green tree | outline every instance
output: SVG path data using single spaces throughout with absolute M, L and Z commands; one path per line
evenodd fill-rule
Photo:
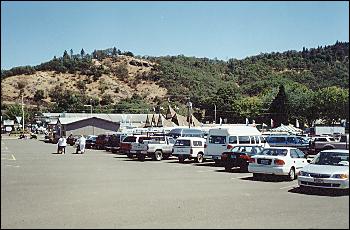
M 80 53 L 81 55 L 82 60 L 83 59 L 85 54 L 85 52 L 83 48 L 82 48 Z
M 270 117 L 272 120 L 273 118 L 274 124 L 275 126 L 279 126 L 283 123 L 284 124 L 288 124 L 288 118 L 289 120 L 288 111 L 288 101 L 287 96 L 285 92 L 285 89 L 283 85 L 280 85 L 279 87 L 279 91 L 277 95 L 273 101 L 272 102 L 269 109 Z
M 316 92 L 315 103 L 319 109 L 319 114 L 320 118 L 324 119 L 329 125 L 341 119 L 348 118 L 349 116 L 348 112 L 349 94 L 348 90 L 342 89 L 333 85 L 332 87 L 328 87 L 321 89 Z
M 39 102 L 46 97 L 45 96 L 44 90 L 40 89 L 39 89 L 35 92 L 34 97 L 34 101 Z

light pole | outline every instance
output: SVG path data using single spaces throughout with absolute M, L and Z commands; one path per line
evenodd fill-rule
M 84 105 L 84 107 L 90 107 L 90 117 L 92 120 L 92 101 L 90 98 L 90 105 Z M 93 121 L 92 122 L 93 134 L 94 136 L 94 128 Z
M 190 129 L 191 123 L 192 118 L 191 120 L 192 117 L 191 116 L 192 103 L 190 102 L 190 98 L 188 98 L 188 101 L 186 105 L 188 109 L 188 124 Z

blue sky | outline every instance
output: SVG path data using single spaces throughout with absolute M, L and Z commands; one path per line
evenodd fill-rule
M 79 53 L 82 48 L 89 54 L 95 49 L 103 49 L 116 47 L 123 51 L 130 51 L 137 55 L 163 56 L 170 55 L 179 55 L 214 58 L 225 60 L 232 58 L 240 59 L 261 53 L 291 50 L 300 50 L 304 47 L 309 48 L 333 44 L 337 41 L 349 41 L 349 2 L 345 1 L 331 2 L 271 2 L 203 1 L 191 1 L 124 2 L 120 1 L 112 2 L 29 2 L 25 1 L 21 2 L 1 1 L 1 69 L 9 69 L 16 66 L 35 65 L 51 60 L 55 56 L 62 56 L 64 51 L 73 49 L 74 53 Z

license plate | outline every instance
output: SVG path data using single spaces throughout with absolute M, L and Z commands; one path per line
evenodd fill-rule
M 324 181 L 323 180 L 318 178 L 314 178 L 314 182 L 317 183 L 324 183 Z
M 269 160 L 261 160 L 260 163 L 265 165 L 269 165 Z

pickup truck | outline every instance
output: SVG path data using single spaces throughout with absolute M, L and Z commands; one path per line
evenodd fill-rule
M 172 152 L 172 148 L 175 142 L 175 138 L 168 136 L 154 136 L 149 140 L 145 140 L 139 143 L 137 142 L 131 143 L 130 155 L 131 154 L 136 155 L 137 157 L 140 161 L 144 161 L 145 157 L 150 157 L 154 160 L 160 161 L 160 160 L 169 158 Z
M 334 149 L 349 149 L 349 134 L 345 135 L 343 135 L 340 137 L 340 141 L 335 141 L 334 138 L 322 137 L 314 138 L 314 140 L 310 141 L 309 155 L 314 155 L 323 150 Z

